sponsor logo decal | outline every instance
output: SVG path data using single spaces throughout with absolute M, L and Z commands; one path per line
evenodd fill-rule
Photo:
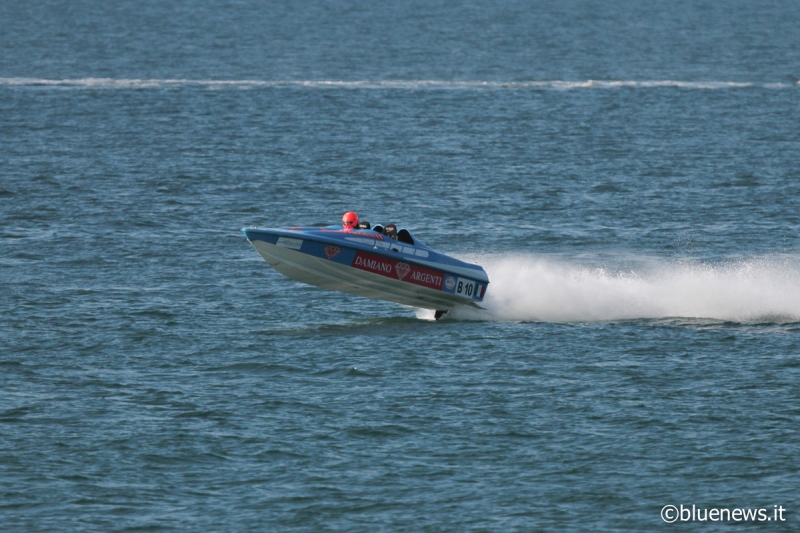
M 398 263 L 394 266 L 396 271 L 399 279 L 402 280 L 410 272 L 411 268 L 408 264 L 402 263 Z
M 418 284 L 429 286 L 433 286 L 437 288 L 441 287 L 442 279 L 441 275 L 438 273 L 433 274 L 428 272 L 414 271 L 411 276 L 410 281 L 415 282 Z
M 358 251 L 352 265 L 353 266 L 365 270 L 379 273 L 385 275 L 391 273 L 392 269 L 392 264 L 389 262 L 375 256 L 369 256 Z
M 452 290 L 455 286 L 456 280 L 455 282 L 455 278 L 451 276 L 447 276 L 445 280 L 445 286 L 448 290 Z
M 365 231 L 343 230 L 323 228 L 319 228 L 317 231 L 327 232 L 334 233 L 344 233 L 342 234 L 361 236 L 371 238 L 376 240 L 385 241 L 384 237 L 382 234 L 370 231 Z
M 340 253 L 340 249 L 338 247 L 334 246 L 331 245 L 324 248 L 324 252 L 326 256 L 329 261 L 331 259 Z
M 351 266 L 355 268 L 421 286 L 441 291 L 445 276 L 443 272 L 424 267 L 402 262 L 392 259 L 361 251 L 357 251 Z

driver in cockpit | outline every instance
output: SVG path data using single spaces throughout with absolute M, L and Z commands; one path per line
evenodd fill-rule
M 355 230 L 372 230 L 382 234 L 391 239 L 400 241 L 409 244 L 414 244 L 413 240 L 406 230 L 399 234 L 395 223 L 391 223 L 384 226 L 379 224 L 372 227 L 368 221 L 359 221 L 358 215 L 354 212 L 348 212 L 343 215 L 342 222 L 343 231 L 349 232 Z
M 359 221 L 358 216 L 355 212 L 348 212 L 343 215 L 342 220 L 342 226 L 345 231 L 350 231 L 358 228 Z
M 396 240 L 398 238 L 396 225 L 394 223 L 390 223 L 385 226 L 383 231 L 382 233 L 387 236 L 391 238 Z
M 359 222 L 358 215 L 354 212 L 348 212 L 343 215 L 342 222 L 343 229 L 346 231 L 351 231 L 357 229 L 364 229 L 369 230 L 371 227 L 369 222 L 365 221 Z

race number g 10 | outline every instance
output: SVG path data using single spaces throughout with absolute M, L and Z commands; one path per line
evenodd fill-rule
M 470 280 L 462 278 L 458 278 L 456 282 L 455 290 L 455 294 L 468 297 L 472 297 L 476 295 L 477 286 L 477 282 Z

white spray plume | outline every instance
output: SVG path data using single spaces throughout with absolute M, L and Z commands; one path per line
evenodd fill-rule
M 604 321 L 677 317 L 749 322 L 760 320 L 786 322 L 800 321 L 800 258 L 755 258 L 715 264 L 691 262 L 639 261 L 643 266 L 625 270 L 584 266 L 575 261 L 537 256 L 489 256 L 475 261 L 484 266 L 491 281 L 483 305 L 487 311 L 459 308 L 450 313 L 450 318 L 461 319 L 524 321 L 573 322 Z M 419 318 L 428 318 L 428 313 L 420 311 Z

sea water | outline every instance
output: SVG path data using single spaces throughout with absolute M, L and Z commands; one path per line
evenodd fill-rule
M 0 5 L 0 530 L 17 531 L 642 531 L 681 527 L 664 524 L 664 506 L 768 510 L 770 532 L 800 528 L 800 165 L 799 5 L 794 2 L 448 2 L 76 2 L 54 1 Z M 438 322 L 428 311 L 321 290 L 289 280 L 270 268 L 240 234 L 241 226 L 329 225 L 351 209 L 372 223 L 396 223 L 436 250 L 483 265 L 491 279 L 483 311 L 460 309 Z M 707 520 L 695 527 L 720 532 L 736 522 Z

